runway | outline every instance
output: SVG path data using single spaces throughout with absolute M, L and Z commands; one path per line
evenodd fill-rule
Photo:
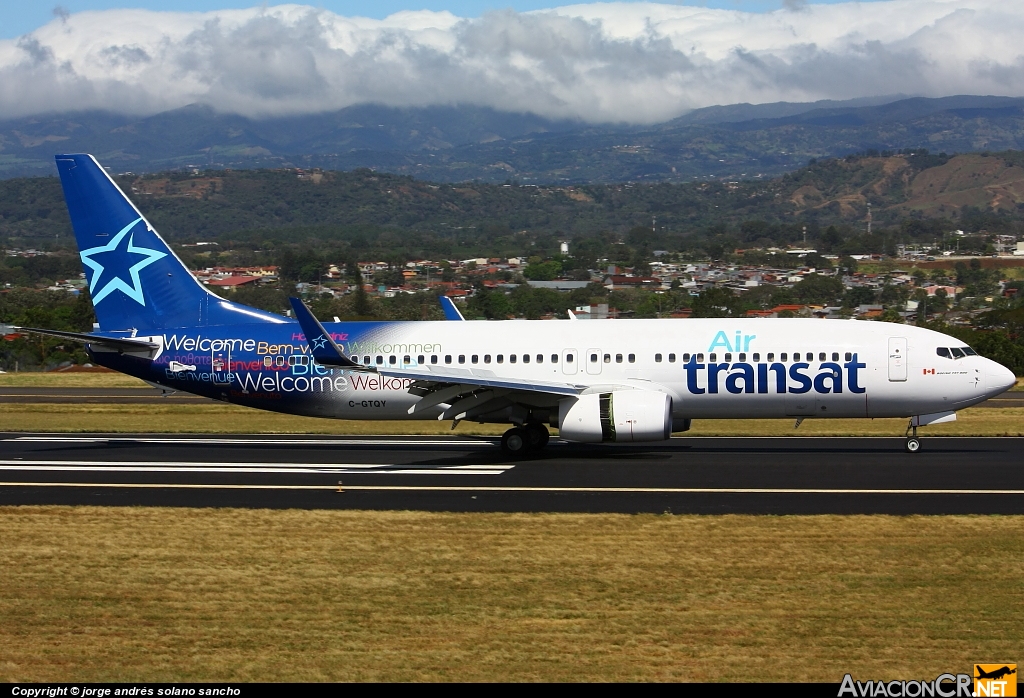
M 405 509 L 446 511 L 817 514 L 871 514 L 1024 513 L 1024 438 L 925 438 L 921 453 L 906 455 L 900 438 L 677 438 L 653 444 L 578 445 L 555 441 L 539 456 L 509 460 L 499 449 L 497 439 L 480 437 L 332 437 L 2 434 L 0 438 L 0 504 L 69 504 L 214 507 Z

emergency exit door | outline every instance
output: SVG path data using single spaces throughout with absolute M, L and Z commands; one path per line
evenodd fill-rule
M 907 339 L 900 337 L 890 337 L 888 340 L 888 376 L 890 381 L 907 381 Z
M 230 343 L 224 342 L 225 347 L 217 349 L 211 349 L 211 372 L 214 384 L 219 385 L 229 385 L 232 383 L 231 362 L 231 350 Z M 214 345 L 220 345 L 220 342 L 215 342 Z

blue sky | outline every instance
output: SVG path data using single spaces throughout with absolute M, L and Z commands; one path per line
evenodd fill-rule
M 0 0 L 0 38 L 13 38 L 29 32 L 52 20 L 54 7 L 59 6 L 71 12 L 117 8 L 140 8 L 156 10 L 173 10 L 179 12 L 251 7 L 262 3 L 251 0 L 176 0 L 172 3 L 165 0 L 60 0 L 51 4 L 47 2 L 26 2 L 22 0 Z M 489 10 L 510 7 L 520 12 L 576 3 L 570 0 L 381 0 L 371 3 L 348 0 L 312 0 L 308 2 L 297 0 L 297 4 L 307 4 L 324 8 L 341 15 L 355 15 L 381 18 L 398 11 L 427 9 L 438 11 L 447 10 L 461 17 L 475 17 Z M 782 0 L 688 0 L 671 4 L 686 4 L 727 9 L 738 9 L 751 12 L 772 11 L 782 6 Z M 832 4 L 841 0 L 815 0 L 814 4 Z M 271 5 L 283 3 L 267 2 Z

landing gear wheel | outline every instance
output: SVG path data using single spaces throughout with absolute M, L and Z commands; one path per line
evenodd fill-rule
M 905 448 L 908 453 L 915 453 L 919 451 L 921 447 L 920 439 L 913 437 L 908 439 L 906 443 Z
M 517 427 L 507 430 L 503 435 L 501 439 L 501 445 L 502 451 L 508 455 L 517 456 L 525 454 L 529 446 L 528 436 L 525 430 Z
M 543 424 L 536 423 L 532 423 L 527 425 L 522 429 L 525 433 L 529 450 L 534 452 L 542 450 L 548 443 L 550 436 L 548 430 Z

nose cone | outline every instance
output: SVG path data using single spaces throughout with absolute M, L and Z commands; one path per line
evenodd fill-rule
M 1016 381 L 1016 376 L 1007 368 L 991 360 L 988 369 L 988 386 L 990 395 L 997 395 L 1007 390 L 1015 385 Z

